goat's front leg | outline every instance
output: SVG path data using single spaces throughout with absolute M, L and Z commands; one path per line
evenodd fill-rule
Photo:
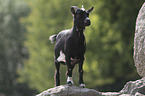
M 74 85 L 73 84 L 72 75 L 72 71 L 74 67 L 74 66 L 71 65 L 71 62 L 70 57 L 66 57 L 66 61 L 67 69 L 67 84 L 70 86 Z
M 79 65 L 79 82 L 80 86 L 79 84 L 80 87 L 85 87 L 85 85 L 83 79 L 83 66 L 84 58 L 80 60 Z

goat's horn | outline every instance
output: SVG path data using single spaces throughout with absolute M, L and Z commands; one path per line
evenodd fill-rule
M 79 9 L 77 6 L 72 6 L 70 7 L 75 9 L 75 12 L 78 8 Z

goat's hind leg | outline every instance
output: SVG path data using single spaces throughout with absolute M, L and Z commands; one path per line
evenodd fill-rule
M 55 72 L 55 86 L 59 86 L 60 84 L 60 63 L 56 61 L 55 62 L 55 69 L 56 67 Z
M 79 66 L 79 83 L 80 85 L 79 86 L 84 88 L 85 86 L 83 79 L 83 63 L 84 59 L 82 59 L 81 61 L 80 59 Z

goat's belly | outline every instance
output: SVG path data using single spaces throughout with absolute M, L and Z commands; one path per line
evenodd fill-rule
M 73 65 L 79 63 L 80 59 L 75 59 L 71 58 L 71 65 Z

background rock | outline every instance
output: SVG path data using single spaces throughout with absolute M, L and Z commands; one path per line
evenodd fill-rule
M 137 67 L 137 71 L 139 75 L 145 77 L 145 2 L 139 12 L 136 22 L 135 36 L 134 41 L 134 58 L 135 66 Z
M 145 89 L 145 3 L 144 3 L 141 8 L 138 15 L 136 22 L 135 30 L 134 45 L 134 59 L 135 65 L 137 69 L 138 74 L 143 77 L 144 77 L 144 78 L 140 79 L 141 80 L 127 82 L 127 83 L 124 87 L 120 92 L 120 93 L 125 94 L 137 95 L 138 94 L 144 94 L 145 96 L 145 92 L 144 88 Z

